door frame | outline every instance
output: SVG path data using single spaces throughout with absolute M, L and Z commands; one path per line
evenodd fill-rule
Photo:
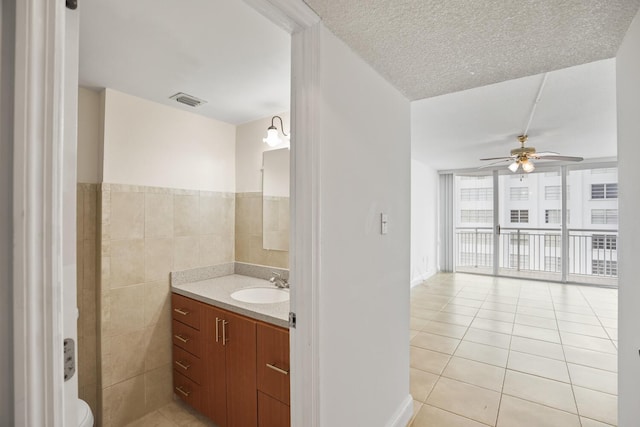
M 13 288 L 15 425 L 65 426 L 64 381 L 60 368 L 63 364 L 63 189 L 63 148 L 65 109 L 64 91 L 65 77 L 65 0 L 21 0 L 16 3 L 16 32 L 14 150 L 14 231 Z M 292 390 L 292 426 L 319 426 L 319 307 L 318 292 L 320 256 L 319 188 L 318 103 L 320 41 L 322 25 L 318 16 L 301 0 L 244 0 L 247 4 L 292 35 L 292 83 L 291 116 L 292 130 L 290 258 L 291 294 L 291 310 L 297 313 L 297 327 L 291 330 Z

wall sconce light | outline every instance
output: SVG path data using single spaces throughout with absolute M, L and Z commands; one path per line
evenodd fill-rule
M 274 120 L 276 119 L 280 120 L 282 134 L 286 137 L 290 136 L 284 132 L 283 122 L 280 116 L 273 116 L 272 119 L 271 126 L 268 127 L 267 132 L 267 137 L 263 138 L 263 142 L 268 144 L 271 148 L 281 144 L 284 141 L 279 137 L 277 128 L 274 124 Z

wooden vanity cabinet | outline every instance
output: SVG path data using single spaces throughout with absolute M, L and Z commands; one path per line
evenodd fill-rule
M 289 330 L 258 321 L 172 293 L 174 393 L 188 404 L 211 419 L 220 427 L 286 427 L 290 426 L 289 392 Z
M 289 330 L 264 323 L 258 323 L 257 328 L 257 378 L 258 400 L 258 427 L 288 427 L 290 423 L 290 375 Z

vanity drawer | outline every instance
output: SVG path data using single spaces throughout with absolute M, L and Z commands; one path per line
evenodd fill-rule
M 202 363 L 199 358 L 189 353 L 174 345 L 173 348 L 173 366 L 175 371 L 187 377 L 193 381 L 201 385 L 204 380 L 204 373 L 202 369 Z
M 202 411 L 204 399 L 203 392 L 203 388 L 186 377 L 174 371 L 174 393 L 181 399 L 195 409 Z
M 200 332 L 180 322 L 173 320 L 172 325 L 172 340 L 173 344 L 200 358 L 202 357 L 202 338 Z
M 257 389 L 288 405 L 290 400 L 290 378 L 289 371 L 290 367 L 289 358 L 289 331 L 285 329 L 280 328 L 261 323 L 257 324 Z
M 258 427 L 290 427 L 290 407 L 279 401 L 259 391 L 258 394 Z
M 201 319 L 203 312 L 203 305 L 199 302 L 189 298 L 173 293 L 172 294 L 172 317 L 173 319 L 186 324 L 200 331 Z

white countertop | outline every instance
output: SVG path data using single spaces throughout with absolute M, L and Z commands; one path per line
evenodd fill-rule
M 201 302 L 258 320 L 273 324 L 281 327 L 288 328 L 289 301 L 277 303 L 268 303 L 262 304 L 247 303 L 235 300 L 230 295 L 237 290 L 249 287 L 271 287 L 275 285 L 265 280 L 247 276 L 234 274 L 210 279 L 171 286 L 172 292 L 194 299 Z

